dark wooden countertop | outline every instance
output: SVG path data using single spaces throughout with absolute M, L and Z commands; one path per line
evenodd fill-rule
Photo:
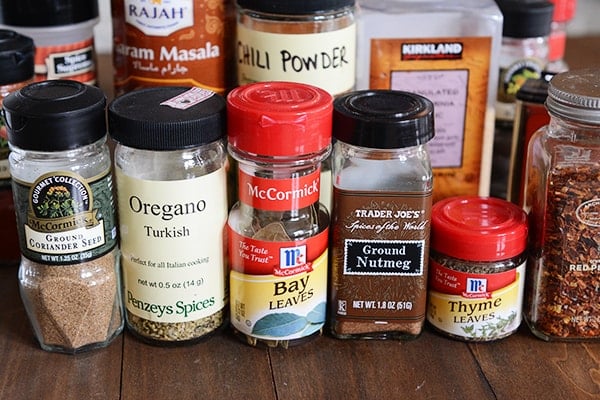
M 427 328 L 421 337 L 412 341 L 349 341 L 323 337 L 298 347 L 283 349 L 252 348 L 232 337 L 227 330 L 191 347 L 163 348 L 145 345 L 125 332 L 107 348 L 73 356 L 42 351 L 34 339 L 18 293 L 17 271 L 15 267 L 0 267 L 0 400 L 135 399 L 266 399 L 478 399 L 600 399 L 600 341 L 579 343 L 545 342 L 535 338 L 525 326 L 508 338 L 488 343 L 466 343 L 442 337 Z M 567 58 L 572 68 L 600 65 L 600 37 L 570 39 L 567 46 Z

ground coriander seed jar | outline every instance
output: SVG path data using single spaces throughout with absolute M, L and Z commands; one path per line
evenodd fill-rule
M 123 330 L 123 318 L 120 288 L 119 257 L 116 214 L 114 204 L 110 153 L 106 142 L 105 97 L 100 89 L 74 81 L 53 80 L 30 84 L 12 93 L 4 100 L 3 109 L 11 152 L 9 158 L 22 257 L 18 277 L 22 299 L 37 339 L 44 350 L 75 353 L 106 346 Z
M 231 209 L 228 222 L 231 324 L 236 333 L 249 344 L 285 347 L 305 342 L 319 335 L 325 323 L 327 292 L 329 215 L 325 207 L 319 203 L 321 162 L 330 154 L 332 96 L 324 90 L 307 84 L 287 82 L 262 82 L 239 87 L 228 94 L 228 150 L 237 163 L 239 200 Z
M 412 339 L 420 335 L 425 321 L 427 269 L 429 249 L 430 214 L 433 185 L 433 174 L 426 144 L 434 137 L 433 103 L 422 96 L 406 92 L 385 90 L 367 90 L 354 92 L 338 97 L 334 103 L 333 126 L 334 147 L 332 159 L 333 196 L 332 233 L 330 246 L 331 270 L 329 297 L 329 320 L 331 333 L 338 338 Z
M 490 197 L 458 196 L 438 201 L 433 205 L 431 223 L 431 241 L 427 320 L 438 331 L 450 337 L 466 341 L 490 341 L 506 337 L 515 332 L 521 323 L 526 260 L 527 236 L 528 229 L 526 215 L 521 208 L 505 200 Z
M 127 328 L 144 342 L 163 346 L 193 343 L 215 332 L 225 324 L 227 315 L 227 300 L 225 249 L 225 225 L 227 217 L 225 128 L 225 99 L 218 94 L 201 88 L 175 87 L 158 87 L 132 91 L 113 100 L 108 109 L 109 132 L 117 143 L 114 155 L 121 237 L 124 298 Z
M 597 298 L 600 285 L 600 68 L 589 68 L 560 73 L 551 79 L 545 106 L 550 116 L 550 122 L 535 133 L 531 138 L 528 150 L 524 209 L 529 214 L 530 228 L 530 258 L 527 271 L 525 305 L 525 318 L 531 330 L 536 336 L 545 340 L 600 340 L 600 303 Z

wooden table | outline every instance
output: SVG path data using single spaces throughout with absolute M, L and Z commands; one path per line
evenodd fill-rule
M 445 338 L 427 329 L 420 338 L 412 341 L 346 341 L 323 337 L 301 346 L 285 350 L 253 348 L 234 339 L 227 330 L 193 346 L 178 348 L 162 348 L 145 345 L 126 332 L 105 349 L 73 356 L 43 352 L 34 339 L 18 293 L 17 266 L 0 268 L 0 400 L 103 399 L 143 400 L 158 399 L 275 399 L 279 400 L 296 399 L 507 399 L 600 399 L 600 343 L 547 343 L 533 337 L 524 325 L 518 333 L 497 342 L 470 344 Z M 573 68 L 600 64 L 600 37 L 569 40 L 567 47 L 567 60 Z

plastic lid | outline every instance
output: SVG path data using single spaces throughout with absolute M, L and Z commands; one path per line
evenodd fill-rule
M 331 143 L 332 96 L 324 90 L 307 84 L 287 82 L 260 82 L 238 87 L 229 93 L 227 100 L 228 140 L 231 145 L 240 150 L 254 155 L 290 157 L 319 153 L 325 150 Z
M 553 21 L 558 22 L 565 22 L 569 21 L 574 17 L 576 8 L 576 0 L 550 0 L 554 5 Z
M 459 196 L 448 198 L 437 202 L 432 206 L 431 221 L 431 248 L 439 252 L 458 259 L 477 261 L 496 261 L 511 258 L 520 254 L 527 248 L 527 218 L 525 212 L 514 204 L 498 198 L 470 196 Z
M 103 92 L 97 87 L 70 80 L 50 80 L 30 84 L 12 93 L 6 97 L 3 103 L 3 112 L 7 123 L 8 139 L 10 144 L 24 150 L 43 151 L 60 151 L 73 149 L 90 144 L 102 138 L 106 135 L 105 111 L 106 99 Z
M 34 74 L 34 54 L 35 50 L 33 40 L 26 36 L 17 33 L 13 31 L 0 29 L 0 85 L 7 85 L 26 81 L 32 78 Z
M 434 106 L 430 100 L 420 95 L 401 91 L 389 90 L 365 90 L 352 92 L 337 98 L 334 103 L 333 130 L 334 138 L 349 144 L 370 148 L 387 149 L 410 147 L 426 143 L 434 137 Z
M 544 72 L 542 77 L 538 79 L 532 79 L 534 78 L 527 79 L 517 92 L 516 97 L 519 100 L 532 103 L 544 104 L 548 94 L 549 82 L 554 75 L 554 73 Z
M 301 1 L 295 0 L 283 0 L 278 1 L 268 0 L 237 0 L 238 6 L 244 8 L 256 11 L 275 14 L 305 14 L 325 12 L 355 5 L 356 0 L 305 0 Z
M 198 146 L 213 142 L 224 137 L 225 133 L 225 99 L 221 96 L 205 89 L 185 87 L 155 87 L 132 91 L 116 98 L 109 104 L 108 111 L 109 132 L 112 138 L 124 145 L 140 149 L 151 150 L 175 150 Z
M 40 27 L 67 25 L 78 23 L 94 19 L 99 16 L 98 0 L 46 0 L 42 1 L 36 0 L 0 0 L 0 23 L 11 26 Z
M 546 106 L 550 114 L 556 116 L 578 122 L 600 124 L 600 68 L 585 68 L 587 69 L 571 70 L 558 74 L 552 78 L 548 92 L 548 97 L 546 101 Z
M 520 38 L 528 38 L 549 36 L 551 30 L 551 26 L 553 15 L 554 5 L 547 1 L 500 0 L 496 1 L 503 15 L 503 31 L 502 35 L 505 37 Z

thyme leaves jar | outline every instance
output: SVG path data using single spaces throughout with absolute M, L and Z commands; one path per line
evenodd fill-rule
M 167 346 L 193 343 L 215 332 L 225 324 L 227 300 L 225 250 L 225 225 L 227 217 L 226 172 L 226 154 L 224 140 L 225 101 L 219 94 L 200 88 L 176 87 L 157 87 L 137 90 L 118 97 L 110 103 L 108 113 L 110 134 L 116 140 L 115 163 L 121 236 L 124 297 L 127 327 L 135 336 L 148 343 Z
M 19 272 L 19 282 L 22 299 L 37 339 L 44 350 L 68 353 L 75 353 L 107 346 L 119 335 L 123 328 L 116 218 L 113 195 L 110 152 L 106 143 L 105 97 L 100 89 L 74 81 L 53 80 L 30 84 L 9 95 L 3 105 L 11 152 L 9 158 L 22 257 Z
M 525 213 L 517 206 L 499 198 L 469 196 L 456 196 L 436 202 L 432 209 L 430 267 L 427 320 L 438 331 L 452 338 L 468 341 L 489 341 L 504 338 L 515 332 L 521 324 L 526 260 L 527 256 L 527 221 Z
M 333 152 L 333 199 L 331 253 L 331 274 L 329 295 L 330 327 L 333 336 L 340 338 L 413 339 L 421 334 L 425 321 L 428 255 L 433 176 L 427 144 L 434 136 L 433 103 L 423 96 L 402 91 L 382 90 L 365 90 L 349 93 L 337 98 L 334 103 L 333 136 L 336 140 Z

